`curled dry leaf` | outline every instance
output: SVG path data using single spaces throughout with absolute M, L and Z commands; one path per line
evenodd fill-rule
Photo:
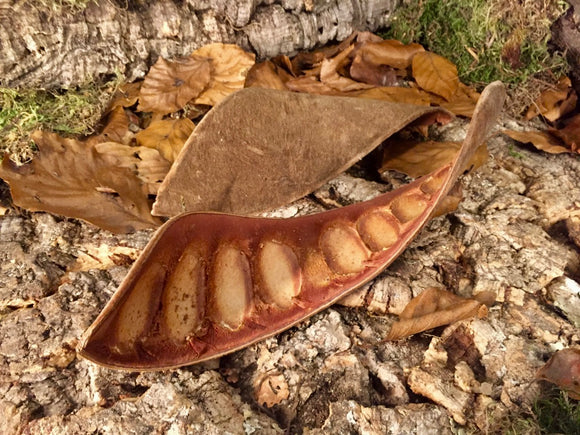
M 419 295 L 412 299 L 399 316 L 400 320 L 393 324 L 386 340 L 397 340 L 440 326 L 446 325 L 461 320 L 473 317 L 483 318 L 487 316 L 487 305 L 491 305 L 495 300 L 495 294 L 490 292 L 481 292 L 472 299 L 462 298 L 446 290 L 437 288 L 431 288 L 424 291 Z
M 129 144 L 132 134 L 129 130 L 129 118 L 122 106 L 117 106 L 108 114 L 105 127 L 103 129 L 100 135 L 94 137 L 89 140 L 90 143 L 108 142 L 110 141 Z
M 399 103 L 404 103 L 418 105 L 424 105 L 429 106 L 431 101 L 429 94 L 416 88 L 396 87 L 377 87 L 375 88 L 362 90 L 349 93 L 344 96 L 351 96 L 361 98 L 367 98 Z
M 354 48 L 354 45 L 352 45 L 331 59 L 324 59 L 321 64 L 320 77 L 320 81 L 333 89 L 344 92 L 371 88 L 375 86 L 358 82 L 347 77 L 343 74 L 339 74 L 339 70 L 344 70 L 350 62 L 349 57 Z
M 38 155 L 28 164 L 17 166 L 7 157 L 3 159 L 0 171 L 0 177 L 9 183 L 14 203 L 19 206 L 34 211 L 45 211 L 88 221 L 104 229 L 118 233 L 125 233 L 137 230 L 154 228 L 160 224 L 159 220 L 151 215 L 146 188 L 133 172 L 126 168 L 112 167 L 107 159 L 97 152 L 95 148 L 73 139 L 64 139 L 55 134 L 46 132 L 37 132 L 32 136 L 39 149 Z
M 140 91 L 138 111 L 147 112 L 157 112 L 163 114 L 171 113 L 180 110 L 191 100 L 201 94 L 210 82 L 210 61 L 204 57 L 192 56 L 191 57 L 168 61 L 160 57 L 146 75 Z
M 287 82 L 292 76 L 269 60 L 256 64 L 250 69 L 246 78 L 244 87 L 258 87 L 271 89 L 286 90 L 285 82 Z
M 572 348 L 567 348 L 559 351 L 554 354 L 545 365 L 540 368 L 536 375 L 536 379 L 541 379 L 555 384 L 560 388 L 568 393 L 573 399 L 580 400 L 580 349 Z
M 555 136 L 561 139 L 572 152 L 576 152 L 580 153 L 580 114 L 576 114 L 576 115 L 569 119 L 565 121 L 564 127 L 557 129 L 549 129 L 550 133 Z
M 293 78 L 289 80 L 285 83 L 287 89 L 296 92 L 324 95 L 333 95 L 340 94 L 340 92 L 326 84 L 321 82 L 314 76 L 300 76 L 302 77 Z
M 392 85 L 396 80 L 396 74 L 394 69 L 405 70 L 411 66 L 411 61 L 414 55 L 424 49 L 420 44 L 412 43 L 407 45 L 395 40 L 386 40 L 378 42 L 366 42 L 357 47 L 350 69 L 350 75 L 353 79 L 379 86 L 385 86 Z
M 557 154 L 571 152 L 570 148 L 567 148 L 564 142 L 550 133 L 550 131 L 525 131 L 503 130 L 502 133 L 519 142 L 524 143 L 532 143 L 535 148 L 553 154 Z
M 562 77 L 554 88 L 545 90 L 535 101 L 529 108 L 525 116 L 528 120 L 540 115 L 552 122 L 554 122 L 574 109 L 577 102 L 577 96 L 571 85 L 571 80 L 567 77 Z
M 148 194 L 156 195 L 163 180 L 169 171 L 171 164 L 168 160 L 164 159 L 156 149 L 146 147 L 134 146 L 128 146 L 123 144 L 112 142 L 106 142 L 95 145 L 95 148 L 111 166 L 130 169 L 146 186 Z
M 195 126 L 193 122 L 187 118 L 182 118 L 178 119 L 170 119 L 154 121 L 145 129 L 136 134 L 137 145 L 157 149 L 162 156 L 170 162 L 175 161 L 183 146 L 191 134 L 194 130 Z
M 419 52 L 412 58 L 412 73 L 418 85 L 425 90 L 441 96 L 448 101 L 451 101 L 459 86 L 459 80 L 456 66 L 448 60 L 431 52 Z
M 457 91 L 452 96 L 450 101 L 441 101 L 439 105 L 448 110 L 456 115 L 470 118 L 473 114 L 474 109 L 480 95 L 473 89 L 461 83 L 460 82 Z
M 244 87 L 245 80 L 248 72 L 255 62 L 255 55 L 251 53 L 246 52 L 236 45 L 231 44 L 213 43 L 200 48 L 193 53 L 192 57 L 200 57 L 209 60 L 211 65 L 211 78 L 206 90 L 195 99 L 196 104 L 216 105 L 218 103 L 230 94 Z
M 421 142 L 411 141 L 399 141 L 392 140 L 387 142 L 384 149 L 380 173 L 389 170 L 396 170 L 412 177 L 417 178 L 431 172 L 437 168 L 446 164 L 453 160 L 461 148 L 461 143 L 457 142 L 448 142 L 426 141 Z M 487 148 L 485 144 L 478 148 L 468 163 L 467 169 L 471 168 L 475 169 L 484 164 L 488 157 Z
M 117 89 L 113 95 L 109 104 L 108 111 L 113 110 L 118 107 L 128 107 L 132 106 L 136 104 L 138 99 L 143 81 L 140 81 L 132 83 L 126 83 L 122 85 Z
M 269 408 L 278 404 L 289 397 L 289 386 L 285 379 L 283 374 L 274 372 L 276 373 L 268 373 L 262 376 L 258 377 L 254 383 L 254 385 L 256 400 L 259 404 L 264 405 Z

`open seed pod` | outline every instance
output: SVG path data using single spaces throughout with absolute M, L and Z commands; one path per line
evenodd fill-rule
M 471 155 L 487 136 L 504 104 L 504 86 L 496 81 L 485 89 L 477 106 L 463 146 L 453 162 L 401 188 L 368 201 L 318 214 L 288 219 L 254 218 L 212 213 L 187 213 L 172 219 L 158 230 L 109 303 L 83 337 L 79 352 L 85 358 L 108 367 L 138 370 L 154 370 L 182 366 L 221 356 L 284 330 L 330 305 L 347 293 L 375 277 L 399 255 L 417 234 L 463 170 Z

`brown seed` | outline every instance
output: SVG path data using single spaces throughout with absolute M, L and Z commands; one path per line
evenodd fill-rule
M 359 272 L 364 269 L 365 263 L 369 256 L 369 252 L 362 241 L 355 229 L 345 223 L 337 223 L 327 228 L 323 233 L 320 239 L 320 246 L 326 261 L 332 270 L 337 273 L 344 274 Z
M 250 304 L 251 285 L 250 266 L 246 255 L 239 248 L 232 245 L 226 245 L 219 248 L 215 256 L 212 272 L 212 304 L 211 317 L 214 322 L 233 330 L 237 329 L 241 326 Z
M 198 330 L 202 325 L 206 291 L 204 279 L 204 263 L 200 247 L 195 244 L 191 244 L 186 247 L 165 285 L 162 302 L 163 311 L 162 316 L 162 321 L 170 338 L 178 342 L 183 342 Z
M 409 194 L 397 198 L 392 202 L 390 207 L 393 214 L 401 223 L 406 223 L 416 218 L 422 214 L 428 206 L 427 200 L 421 194 Z
M 434 175 L 429 177 L 421 184 L 420 189 L 425 194 L 430 196 L 439 191 L 442 186 L 447 174 L 448 170 L 444 170 Z
M 391 215 L 379 210 L 362 215 L 357 222 L 357 229 L 362 239 L 371 250 L 377 252 L 386 249 L 395 244 L 399 236 L 399 231 L 397 222 Z
M 143 274 L 133 286 L 142 289 L 147 289 L 143 292 L 137 291 L 130 292 L 128 297 L 122 304 L 117 318 L 116 327 L 116 341 L 119 343 L 124 343 L 132 346 L 135 341 L 145 333 L 151 319 L 151 315 L 153 298 L 159 288 L 163 284 L 165 273 L 161 264 L 157 263 L 151 263 L 148 268 L 144 269 Z
M 300 293 L 302 276 L 297 257 L 293 251 L 289 246 L 273 241 L 265 241 L 260 250 L 258 260 L 258 271 L 260 278 L 260 288 L 262 295 L 266 302 L 274 304 L 281 308 L 286 308 L 293 304 L 293 299 Z

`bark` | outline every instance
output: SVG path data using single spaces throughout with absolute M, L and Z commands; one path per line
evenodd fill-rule
M 145 0 L 127 2 L 119 0 L 100 0 L 91 3 L 82 11 L 55 11 L 34 1 L 7 0 L 0 8 L 0 85 L 10 87 L 68 87 L 88 80 L 121 73 L 130 81 L 143 76 L 158 56 L 170 57 L 187 56 L 195 49 L 212 42 L 235 43 L 263 58 L 284 54 L 292 55 L 301 50 L 308 50 L 335 40 L 342 40 L 355 30 L 375 30 L 386 25 L 399 0 L 163 0 L 154 2 Z
M 142 250 L 152 233 L 148 230 L 118 237 L 84 223 L 43 213 L 22 213 L 10 206 L 8 189 L 0 184 L 0 353 L 0 434 L 148 433 L 261 433 L 365 433 L 454 434 L 465 424 L 469 432 L 502 433 L 516 415 L 526 413 L 548 384 L 533 381 L 536 372 L 556 349 L 580 345 L 578 324 L 580 267 L 577 247 L 567 232 L 566 221 L 577 215 L 580 195 L 580 161 L 568 155 L 550 155 L 519 146 L 501 135 L 487 142 L 493 157 L 474 173 L 463 178 L 465 198 L 456 212 L 432 220 L 404 253 L 383 273 L 343 302 L 351 307 L 336 305 L 285 332 L 215 361 L 163 372 L 133 373 L 105 369 L 77 357 L 75 347 L 81 334 L 90 325 L 127 272 L 134 252 Z M 398 342 L 381 342 L 410 298 L 433 286 L 445 287 L 464 297 L 482 291 L 497 291 L 498 300 L 486 319 L 467 320 Z M 353 177 L 362 173 L 360 169 L 342 175 L 312 195 L 268 214 L 284 218 L 366 199 L 387 185 Z M 459 140 L 466 131 L 459 120 L 441 130 L 441 140 Z

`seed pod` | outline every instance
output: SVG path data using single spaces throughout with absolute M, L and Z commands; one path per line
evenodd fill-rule
M 139 370 L 154 370 L 182 366 L 221 356 L 284 330 L 330 305 L 347 293 L 375 277 L 399 255 L 416 235 L 451 187 L 475 150 L 486 137 L 502 107 L 504 96 L 503 84 L 495 82 L 483 92 L 461 150 L 453 162 L 403 187 L 365 202 L 313 215 L 287 219 L 255 218 L 213 213 L 187 213 L 174 218 L 161 227 L 149 243 L 109 303 L 83 337 L 79 352 L 83 357 L 108 367 Z

